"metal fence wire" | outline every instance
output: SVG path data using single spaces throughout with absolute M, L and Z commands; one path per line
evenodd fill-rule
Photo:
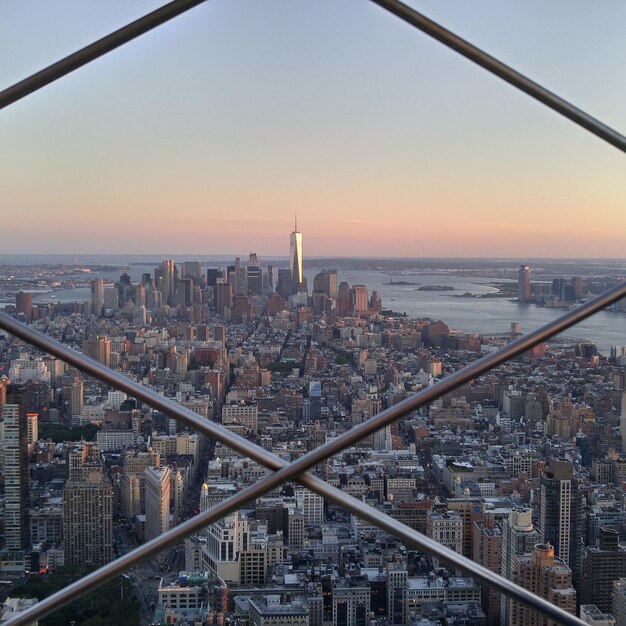
M 132 566 L 158 553 L 287 481 L 295 481 L 360 518 L 377 526 L 410 546 L 435 556 L 440 560 L 532 608 L 560 624 L 581 626 L 584 622 L 541 598 L 336 488 L 308 472 L 314 466 L 377 431 L 501 364 L 521 354 L 626 296 L 626 281 L 608 290 L 592 300 L 493 353 L 476 361 L 373 417 L 290 463 L 223 427 L 200 416 L 117 372 L 110 369 L 4 313 L 0 313 L 0 328 L 88 374 L 135 398 L 271 469 L 274 473 L 75 582 L 4 623 L 8 626 L 23 626 L 47 615 L 127 570 Z M 526 93 L 622 151 L 626 153 L 626 137 L 561 98 L 398 0 L 369 0 Z M 0 92 L 0 109 L 5 107 L 196 6 L 206 0 L 175 0 Z

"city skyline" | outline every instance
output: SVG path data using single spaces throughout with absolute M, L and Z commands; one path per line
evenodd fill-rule
M 7 585 L 19 595 L 68 568 L 103 564 L 169 532 L 183 520 L 239 497 L 241 507 L 227 516 L 213 515 L 208 526 L 127 572 L 128 593 L 137 599 L 128 619 L 156 624 L 229 621 L 248 614 L 251 626 L 266 626 L 278 612 L 294 626 L 362 626 L 369 614 L 373 626 L 408 626 L 411 614 L 439 625 L 463 613 L 479 624 L 517 626 L 528 622 L 529 608 L 509 600 L 451 557 L 461 555 L 535 594 L 570 614 L 598 616 L 604 626 L 623 622 L 621 607 L 587 579 L 602 576 L 604 588 L 626 581 L 626 554 L 618 539 L 626 530 L 622 508 L 626 459 L 624 440 L 626 348 L 616 343 L 605 356 L 592 340 L 563 336 L 557 342 L 517 343 L 520 358 L 501 363 L 496 358 L 522 334 L 519 321 L 496 333 L 492 316 L 486 333 L 455 329 L 424 305 L 416 316 L 385 309 L 379 286 L 400 285 L 420 293 L 456 291 L 451 285 L 370 281 L 374 276 L 327 268 L 298 280 L 305 235 L 296 226 L 290 235 L 292 269 L 265 265 L 254 251 L 219 270 L 191 260 L 164 259 L 131 267 L 110 266 L 106 280 L 95 273 L 103 266 L 6 266 L 0 291 L 15 298 L 6 312 L 63 343 L 39 351 L 0 333 L 0 383 L 1 467 L 5 499 L 5 540 L 0 549 Z M 519 317 L 527 309 L 570 308 L 616 278 L 597 271 L 614 264 L 589 263 L 583 276 L 568 277 L 584 263 L 553 263 L 568 276 L 533 281 L 532 266 L 508 264 L 509 285 L 503 297 Z M 331 449 L 337 453 L 313 470 L 330 485 L 331 492 L 288 485 L 260 494 L 269 477 L 265 455 L 277 450 L 287 463 Z M 401 523 L 410 538 L 417 531 L 451 550 L 449 568 L 438 553 L 406 551 L 416 543 L 371 530 L 388 516 Z M 36 304 L 26 285 L 65 287 L 79 299 Z M 445 398 L 418 406 L 415 402 L 448 375 L 467 377 Z M 75 351 L 130 378 L 115 378 L 113 389 L 89 373 Z M 410 401 L 407 416 L 363 438 L 368 423 Z M 472 364 L 484 354 L 497 368 L 478 374 Z M 25 608 L 13 597 L 2 617 Z M 2 326 L 22 339 L 21 323 L 6 323 Z M 359 519 L 361 510 L 376 511 L 375 520 Z M 72 607 L 64 623 L 81 621 Z M 465 307 L 480 295 L 464 292 Z M 104 621 L 108 606 L 96 609 Z M 248 490 L 258 484 L 257 498 Z
M 215 2 L 200 7 L 3 112 L 4 224 L 14 235 L 6 252 L 151 252 L 157 249 L 226 254 L 236 249 L 254 249 L 262 256 L 283 251 L 283 236 L 296 209 L 307 236 L 308 256 L 454 256 L 611 257 L 622 256 L 624 184 L 619 152 L 531 101 L 369 3 L 270 4 L 262 9 L 249 2 L 230 4 Z M 618 5 L 599 12 L 584 3 L 525 3 L 523 7 L 494 7 L 485 3 L 437 3 L 413 2 L 415 7 L 616 128 L 625 128 L 625 92 L 619 72 L 626 50 L 619 28 L 626 8 Z M 158 5 L 147 1 L 98 9 L 70 1 L 55 9 L 33 2 L 38 10 L 4 7 L 0 30 L 0 51 L 7 60 L 0 75 L 3 88 Z

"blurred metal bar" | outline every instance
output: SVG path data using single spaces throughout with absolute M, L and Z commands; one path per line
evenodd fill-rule
M 169 3 L 115 31 L 26 78 L 0 92 L 0 109 L 1 109 L 34 92 L 128 42 L 174 18 L 206 0 L 174 0 Z
M 560 114 L 622 151 L 626 153 L 626 137 L 542 86 L 465 40 L 398 0 L 370 0 L 418 29 L 509 83 Z
M 383 528 L 414 547 L 436 555 L 443 561 L 466 572 L 509 595 L 566 624 L 580 624 L 567 614 L 548 603 L 544 605 L 531 594 L 442 546 L 340 491 L 314 476 L 298 474 L 387 424 L 444 394 L 582 320 L 626 295 L 626 283 L 622 283 L 587 303 L 491 355 L 473 363 L 429 388 L 383 412 L 344 434 L 335 441 L 320 447 L 290 464 L 256 445 L 198 416 L 181 406 L 111 370 L 5 314 L 0 312 L 0 327 L 17 336 L 118 388 L 179 419 L 265 465 L 278 471 L 226 501 L 127 555 L 122 562 L 115 561 L 71 586 L 66 594 L 62 591 L 49 599 L 49 603 L 36 605 L 28 612 L 8 625 L 26 624 L 33 618 L 35 610 L 49 612 L 119 573 L 134 563 L 160 551 L 210 522 L 239 507 L 241 503 L 259 496 L 283 482 L 293 479 L 362 518 Z

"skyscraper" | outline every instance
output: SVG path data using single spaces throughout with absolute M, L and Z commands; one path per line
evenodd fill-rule
M 177 285 L 177 269 L 173 260 L 164 259 L 160 268 L 155 268 L 155 279 L 157 279 L 157 284 L 162 292 L 164 302 L 170 304 L 172 303 Z
M 499 573 L 502 559 L 502 532 L 496 521 L 495 515 L 490 512 L 485 514 L 483 521 L 475 521 L 473 525 L 473 553 L 472 557 L 474 561 L 495 573 Z M 501 609 L 500 604 L 502 594 L 496 589 L 483 583 L 481 595 L 482 605 L 490 625 L 495 625 L 499 623 Z
M 263 281 L 261 268 L 258 265 L 254 266 L 247 266 L 247 286 L 248 294 L 253 295 L 262 295 L 262 285 Z
M 309 384 L 308 413 L 308 422 L 313 423 L 317 420 L 321 420 L 322 394 L 322 389 L 321 382 L 316 380 L 311 380 Z
M 350 311 L 356 314 L 366 314 L 368 311 L 368 293 L 366 285 L 354 285 L 350 291 Z
M 188 307 L 192 305 L 193 301 L 194 279 L 192 278 L 180 278 L 178 281 L 178 287 L 176 296 L 176 300 L 177 304 Z
M 562 560 L 555 556 L 555 549 L 549 544 L 536 544 L 531 555 L 525 555 L 514 558 L 513 579 L 515 583 L 541 597 L 569 613 L 575 614 L 576 608 L 576 593 L 572 586 L 571 570 Z M 509 626 L 546 626 L 554 624 L 553 621 L 535 611 L 531 608 L 509 598 Z
M 574 477 L 572 464 L 567 460 L 559 460 L 552 458 L 549 462 L 548 470 L 540 477 L 540 510 L 539 529 L 543 535 L 544 542 L 552 544 L 557 555 L 572 571 L 574 586 L 578 588 L 580 577 L 580 570 L 582 554 L 583 511 L 582 504 L 582 497 L 578 484 L 578 480 Z
M 145 507 L 146 515 L 145 536 L 146 540 L 150 540 L 169 530 L 169 521 L 171 490 L 171 471 L 169 467 L 165 466 L 158 467 L 147 467 L 144 473 L 145 479 Z
M 530 268 L 528 265 L 520 265 L 518 273 L 518 302 L 527 302 L 531 300 Z
M 28 537 L 27 513 L 28 507 L 28 425 L 24 401 L 24 388 L 20 385 L 7 385 L 6 402 L 3 407 L 4 427 L 4 439 L 3 443 L 4 459 L 5 499 L 5 519 L 4 546 L 7 551 L 18 551 L 26 548 Z
M 112 538 L 113 488 L 109 479 L 104 475 L 98 447 L 94 444 L 81 444 L 70 451 L 68 462 L 69 475 L 65 485 L 63 497 L 63 512 L 65 563 L 69 565 L 104 565 L 113 559 Z
M 235 258 L 234 272 L 233 295 L 247 295 L 248 291 L 247 278 L 247 268 L 244 266 L 242 266 L 240 257 Z
M 196 283 L 200 283 L 201 279 L 201 265 L 199 261 L 187 261 L 183 263 L 182 274 L 181 272 L 183 278 L 187 277 L 191 277 Z
M 291 272 L 291 292 L 294 294 L 300 292 L 303 282 L 303 268 L 302 245 L 302 234 L 298 231 L 296 218 L 294 230 L 290 236 L 290 265 L 289 265 Z
M 106 337 L 99 336 L 94 339 L 85 339 L 82 344 L 82 353 L 89 357 L 110 368 L 111 346 L 111 341 Z
M 232 302 L 233 292 L 231 283 L 222 282 L 218 282 L 215 287 L 215 308 L 219 314 L 224 315 L 226 309 L 230 310 L 232 307 Z
M 276 286 L 276 292 L 280 294 L 283 298 L 287 299 L 291 295 L 292 283 L 292 274 L 290 269 L 278 268 L 278 274 Z
M 613 594 L 612 607 L 612 613 L 614 616 L 617 624 L 626 624 L 626 578 L 621 578 L 614 581 L 612 587 Z
M 622 450 L 626 452 L 626 390 L 622 394 L 622 409 L 620 412 L 619 425 L 619 429 L 620 435 L 622 442 Z
M 267 278 L 267 286 L 270 291 L 274 291 L 274 269 L 272 265 L 268 265 L 267 268 L 266 274 Z
M 626 575 L 626 550 L 619 545 L 619 536 L 616 530 L 609 528 L 601 528 L 600 533 L 600 545 L 596 547 L 587 547 L 583 556 L 582 567 L 582 575 L 581 604 L 595 604 L 603 613 L 612 611 L 613 587 L 613 581 L 620 579 Z
M 31 321 L 33 312 L 32 299 L 32 293 L 28 292 L 21 291 L 16 294 L 16 312 L 19 316 L 21 313 L 27 321 Z
M 339 284 L 338 289 L 337 304 L 338 316 L 344 316 L 348 315 L 350 307 L 350 288 L 348 283 L 344 281 Z
M 522 555 L 531 553 L 533 548 L 536 544 L 543 543 L 542 535 L 532 524 L 532 508 L 519 507 L 511 510 L 509 517 L 502 526 L 501 576 L 511 581 L 513 575 L 515 558 Z M 500 625 L 506 626 L 508 622 L 509 601 L 507 596 L 502 593 L 501 602 L 501 614 Z

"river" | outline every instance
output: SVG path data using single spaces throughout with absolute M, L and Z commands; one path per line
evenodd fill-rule
M 490 283 L 495 280 L 482 277 L 460 277 L 441 272 L 418 271 L 394 275 L 393 280 L 417 283 L 413 285 L 390 284 L 390 275 L 379 270 L 339 270 L 338 280 L 354 284 L 365 284 L 370 292 L 375 289 L 380 293 L 384 308 L 406 313 L 411 317 L 428 317 L 444 321 L 451 327 L 469 333 L 509 332 L 511 322 L 519 322 L 523 333 L 527 333 L 563 314 L 564 310 L 548 309 L 531 304 L 519 304 L 506 298 L 484 298 L 454 297 L 468 292 L 474 294 L 493 293 L 497 291 Z M 624 345 L 626 341 L 626 314 L 610 311 L 603 311 L 569 330 L 566 335 L 579 337 L 593 341 L 602 353 L 608 354 L 612 345 Z M 32 299 L 36 303 L 53 302 L 88 301 L 90 297 L 90 288 L 78 288 L 43 294 L 38 294 Z M 132 281 L 139 281 L 142 273 L 153 272 L 158 255 L 152 255 L 150 262 L 134 261 L 129 270 Z M 453 291 L 418 291 L 419 286 L 440 285 L 453 288 Z M 313 277 L 320 268 L 313 268 L 305 271 L 309 287 L 313 285 Z M 103 272 L 96 274 L 110 281 L 120 278 L 116 272 Z M 123 258 L 128 262 L 128 257 L 108 257 L 107 261 L 113 264 L 124 264 Z M 213 259 L 205 258 L 204 266 L 217 266 Z

